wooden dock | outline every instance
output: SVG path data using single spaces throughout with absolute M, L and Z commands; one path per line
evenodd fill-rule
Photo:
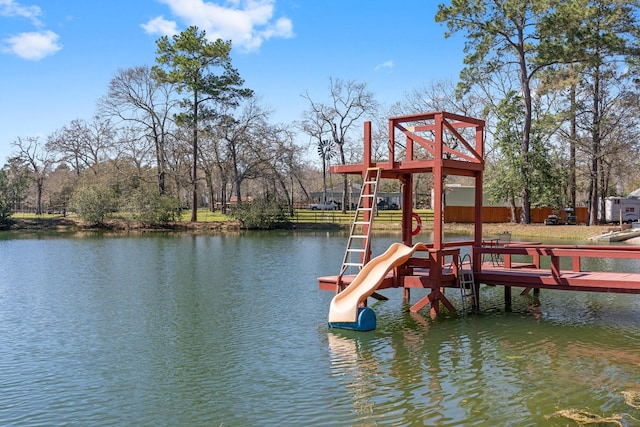
M 472 259 L 476 260 L 473 266 L 476 289 L 482 284 L 505 287 L 505 304 L 510 304 L 511 287 L 523 288 L 520 294 L 525 294 L 533 290 L 547 289 L 568 291 L 640 294 L 640 246 L 550 245 L 517 243 L 500 247 L 471 247 Z M 405 266 L 390 271 L 377 289 L 403 288 L 403 298 L 410 302 L 410 289 L 430 289 L 429 295 L 411 305 L 411 311 L 415 313 L 430 303 L 432 316 L 438 314 L 441 304 L 451 311 L 456 311 L 455 307 L 442 292 L 442 288 L 459 288 L 460 268 L 471 268 L 467 266 L 459 266 L 453 261 L 459 254 L 461 247 L 449 247 L 443 256 L 450 256 L 451 261 L 436 263 L 432 257 L 433 253 L 410 259 Z M 582 265 L 585 258 L 629 259 L 638 261 L 638 272 L 584 271 Z M 338 276 L 318 277 L 319 289 L 336 292 L 347 286 L 354 279 L 355 275 L 346 275 L 341 278 L 340 288 L 337 284 Z M 499 263 L 485 260 L 492 256 L 500 259 Z M 435 269 L 431 269 L 429 265 L 443 265 L 439 272 Z M 511 260 L 517 256 L 520 262 L 516 263 Z M 521 258 L 529 258 L 522 262 Z M 477 305 L 482 306 L 479 299 Z

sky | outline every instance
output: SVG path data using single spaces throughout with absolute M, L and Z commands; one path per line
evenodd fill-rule
M 36 137 L 45 142 L 48 135 L 77 119 L 92 120 L 98 99 L 106 94 L 110 80 L 121 70 L 142 65 L 155 65 L 157 39 L 164 35 L 172 36 L 193 25 L 206 32 L 207 37 L 232 41 L 232 63 L 245 81 L 245 86 L 260 96 L 263 104 L 272 110 L 271 123 L 292 124 L 309 105 L 301 94 L 308 93 L 314 101 L 323 102 L 328 98 L 329 78 L 365 83 L 380 103 L 387 106 L 402 99 L 409 92 L 439 80 L 457 81 L 462 66 L 464 41 L 460 37 L 444 38 L 445 27 L 434 21 L 438 0 L 65 0 L 0 0 L 0 166 L 16 151 L 12 144 L 17 138 Z

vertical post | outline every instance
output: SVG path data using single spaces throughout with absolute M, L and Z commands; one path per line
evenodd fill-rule
M 560 259 L 559 257 L 555 255 L 551 255 L 551 272 L 553 277 L 556 278 L 560 277 Z
M 363 161 L 365 169 L 371 167 L 372 163 L 371 152 L 372 138 L 371 125 L 371 121 L 364 121 L 364 146 Z
M 577 256 L 573 256 L 572 259 L 572 271 L 577 272 L 581 272 L 581 257 Z
M 364 193 L 368 195 L 371 194 L 371 185 L 363 183 L 372 178 L 369 175 L 369 169 L 372 165 L 371 150 L 372 142 L 371 121 L 364 121 L 364 146 L 363 161 L 364 165 L 362 173 L 363 185 Z M 369 239 L 364 239 L 362 242 L 364 252 L 361 255 L 361 263 L 366 263 L 370 260 L 371 256 L 370 242 Z M 373 209 L 366 209 L 363 213 L 363 221 L 368 224 L 363 225 L 363 234 L 369 235 L 369 229 L 373 213 Z M 369 197 L 363 198 L 364 208 L 373 208 L 377 202 Z
M 442 136 L 443 130 L 443 114 L 438 112 L 435 116 L 435 139 L 434 166 L 433 170 L 434 180 L 434 243 L 434 249 L 441 250 L 443 246 L 442 226 L 443 216 L 443 157 L 443 140 Z M 439 264 L 433 268 L 440 268 Z
M 475 181 L 474 210 L 475 213 L 474 218 L 474 246 L 478 247 L 482 245 L 483 223 L 482 213 L 483 209 L 483 176 L 484 166 L 482 169 L 474 174 Z M 476 125 L 475 140 L 475 149 L 478 160 L 484 165 L 484 125 Z M 481 255 L 473 253 L 473 262 L 474 270 L 480 271 L 481 259 Z
M 484 162 L 484 146 L 483 142 L 484 130 L 484 125 L 477 125 L 476 128 L 476 135 L 475 137 L 476 147 L 475 147 L 477 155 L 479 156 L 481 161 Z
M 402 240 L 405 245 L 409 246 L 413 246 L 412 223 L 412 217 L 413 177 L 411 174 L 403 174 L 400 178 L 402 185 L 402 223 L 401 227 L 402 231 Z
M 395 124 L 394 120 L 390 119 L 389 118 L 388 133 L 389 138 L 388 143 L 389 154 L 388 157 L 388 168 L 393 169 L 395 157 Z
M 429 275 L 431 291 L 429 295 L 431 304 L 430 313 L 434 319 L 439 313 L 440 297 L 440 285 L 442 281 L 442 267 L 443 258 L 441 249 L 436 249 L 434 250 L 429 250 L 430 266 Z
M 474 310 L 479 310 L 480 308 L 480 283 L 476 280 L 473 285 L 474 287 Z
M 504 264 L 503 262 L 504 267 L 508 269 L 512 268 L 512 265 L 511 254 L 503 254 L 504 260 Z M 497 256 L 499 256 L 498 254 Z
M 410 161 L 414 159 L 414 153 L 413 140 L 410 136 L 406 136 L 406 161 Z
M 474 232 L 475 233 L 474 240 L 476 245 L 480 245 L 482 238 L 482 227 L 483 193 L 483 171 L 475 172 L 475 188 L 474 201 L 475 205 Z
M 403 301 L 405 304 L 409 304 L 410 302 L 410 288 L 404 287 L 403 288 Z
M 474 206 L 474 246 L 477 247 L 482 246 L 483 222 L 482 224 L 483 196 L 483 171 L 479 171 L 475 173 L 475 183 Z M 476 272 L 480 272 L 481 256 L 482 255 L 474 253 L 473 265 Z

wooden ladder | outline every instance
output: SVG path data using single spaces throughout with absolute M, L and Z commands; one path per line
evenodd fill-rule
M 370 247 L 370 237 L 373 219 L 377 202 L 377 190 L 382 168 L 368 168 L 362 185 L 361 192 L 356 209 L 354 219 L 351 226 L 349 237 L 339 276 L 337 280 L 340 286 L 342 276 L 346 273 L 357 273 L 370 259 L 371 254 Z

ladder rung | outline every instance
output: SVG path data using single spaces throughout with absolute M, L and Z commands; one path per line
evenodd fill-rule
M 350 263 L 348 262 L 343 264 L 345 266 L 356 266 L 360 267 L 364 265 L 361 263 Z
M 365 249 L 347 249 L 347 252 L 364 253 L 365 251 Z
M 356 221 L 352 224 L 357 225 L 370 225 L 370 222 L 366 221 Z
M 367 238 L 367 236 L 365 235 L 353 235 L 350 237 L 355 238 Z

